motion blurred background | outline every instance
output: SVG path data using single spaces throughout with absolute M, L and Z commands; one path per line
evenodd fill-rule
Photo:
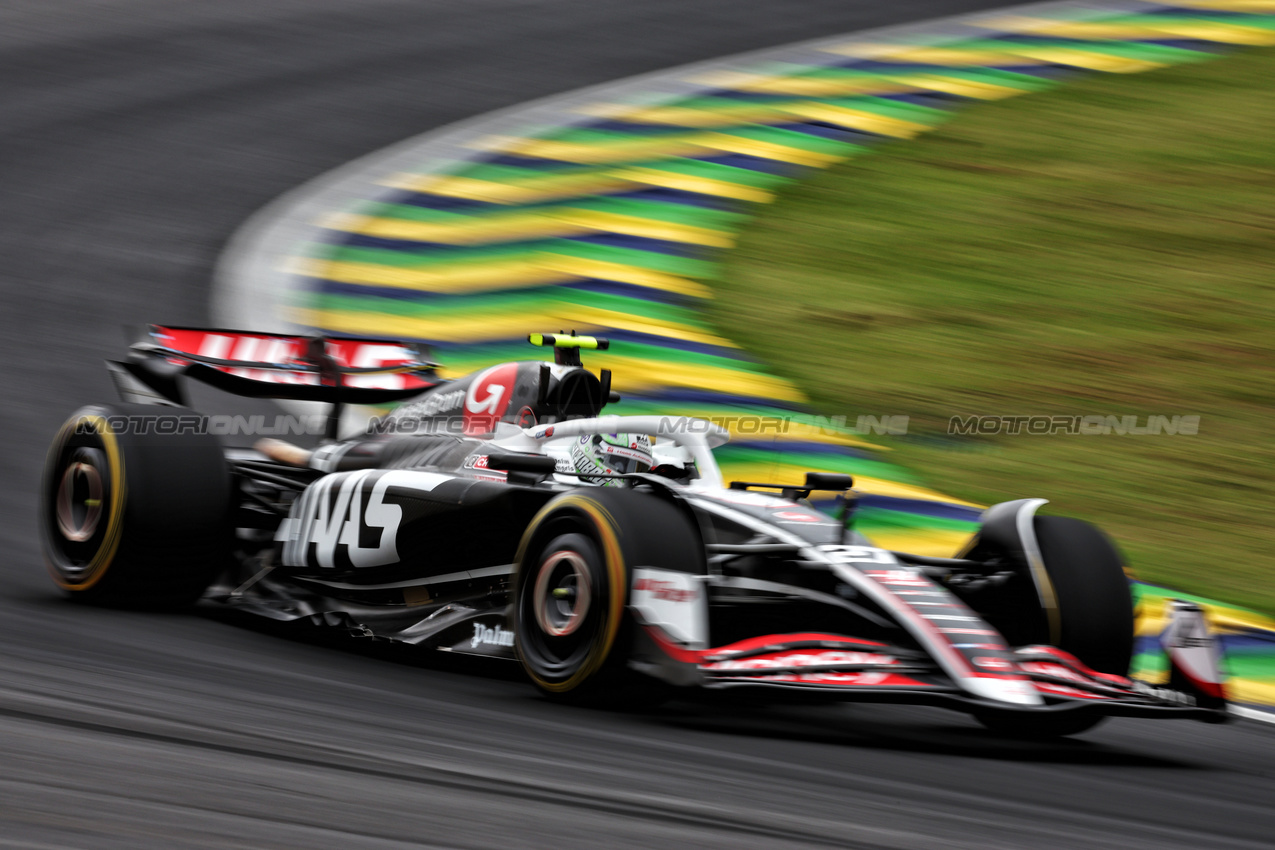
M 715 56 L 999 5 L 992 2 L 589 2 L 277 0 L 273 3 L 45 0 L 0 8 L 0 348 L 5 402 L 0 406 L 0 571 L 0 846 L 545 846 L 651 846 L 1058 846 L 1266 846 L 1271 826 L 1270 738 L 1259 729 L 1151 728 L 1117 721 L 1080 741 L 1029 750 L 989 740 L 961 718 L 898 710 L 772 711 L 682 706 L 666 716 L 611 715 L 546 706 L 514 675 L 418 669 L 419 660 L 293 641 L 211 618 L 72 608 L 57 598 L 42 569 L 33 520 L 39 469 L 50 434 L 76 405 L 114 395 L 99 361 L 120 351 L 126 323 L 208 323 L 211 273 L 228 238 L 255 211 L 285 191 L 361 155 L 434 127 L 545 95 Z M 1268 550 L 1272 454 L 1264 428 L 1272 403 L 1275 124 L 1270 51 L 1252 45 L 1222 60 L 1072 81 L 1056 90 L 972 106 L 938 131 L 840 161 L 809 180 L 780 187 L 703 284 L 717 293 L 707 317 L 715 334 L 741 343 L 826 415 L 908 415 L 908 435 L 871 437 L 882 457 L 953 498 L 978 503 L 1037 493 L 1111 531 L 1141 577 L 1273 613 Z M 1198 435 L 950 435 L 953 415 L 1200 415 Z M 1262 4 L 1187 3 L 1170 11 L 1179 18 L 1267 11 Z M 1143 38 L 1166 49 L 1217 50 L 1177 30 Z

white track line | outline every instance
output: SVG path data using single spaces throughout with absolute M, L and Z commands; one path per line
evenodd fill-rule
M 1232 704 L 1228 706 L 1228 711 L 1236 716 L 1244 719 L 1257 721 L 1270 724 L 1275 724 L 1275 712 L 1269 712 Z

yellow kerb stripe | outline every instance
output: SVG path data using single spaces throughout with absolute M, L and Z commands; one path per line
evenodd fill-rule
M 901 62 L 955 66 L 974 66 L 1004 64 L 1057 64 L 1109 72 L 1130 73 L 1161 67 L 1163 63 L 1074 48 L 1047 46 L 1015 45 L 996 50 L 956 47 L 868 44 L 857 43 L 826 48 L 829 52 L 881 61 Z
M 783 107 L 784 111 L 802 117 L 832 123 L 853 129 L 899 138 L 911 138 L 930 129 L 929 125 L 897 118 L 882 116 L 875 113 L 841 106 L 811 102 L 790 104 Z
M 660 106 L 646 107 L 621 104 L 597 104 L 581 107 L 578 111 L 584 114 L 636 123 L 702 128 L 728 126 L 750 123 L 765 123 L 779 114 L 772 105 L 744 103 L 732 108 L 709 110 L 683 106 Z
M 709 195 L 732 198 L 759 203 L 767 203 L 774 199 L 773 193 L 764 189 L 708 178 L 649 168 L 635 168 L 620 169 L 616 173 L 618 177 L 635 182 Z
M 1275 683 L 1243 678 L 1232 678 L 1226 683 L 1227 695 L 1231 700 L 1242 703 L 1248 703 L 1268 706 L 1275 705 Z
M 1182 7 L 1253 13 L 1275 12 L 1275 0 L 1174 0 L 1173 5 Z
M 897 79 L 908 81 L 916 89 L 936 91 L 963 97 L 986 100 L 998 100 L 1027 93 L 1028 90 L 981 81 L 939 74 L 922 75 L 901 77 Z
M 343 213 L 328 215 L 317 223 L 322 227 L 379 238 L 459 245 L 474 245 L 576 236 L 588 233 L 609 232 L 723 248 L 730 248 L 735 243 L 730 233 L 696 226 L 586 209 L 563 208 L 538 212 L 494 215 L 441 222 L 425 222 Z
M 1162 67 L 1164 63 L 1113 55 L 1097 51 L 1088 51 L 1075 48 L 1041 47 L 1015 49 L 1013 55 L 1064 65 L 1111 73 L 1138 73 Z
M 575 279 L 574 275 L 543 266 L 535 262 L 533 254 L 521 259 L 493 262 L 476 262 L 438 267 L 414 268 L 348 261 L 330 261 L 301 258 L 289 263 L 289 270 L 295 274 L 314 277 L 341 283 L 447 293 L 492 290 L 550 284 Z
M 383 181 L 382 185 L 404 190 L 484 202 L 511 205 L 550 201 L 559 199 L 632 190 L 633 185 L 611 173 L 598 172 L 589 174 L 555 175 L 515 182 L 497 182 L 457 176 L 400 174 Z
M 730 341 L 702 331 L 674 323 L 657 323 L 624 313 L 565 304 L 547 304 L 543 310 L 487 312 L 477 316 L 433 319 L 370 311 L 313 310 L 299 309 L 292 312 L 293 319 L 299 323 L 355 335 L 393 336 L 456 343 L 474 343 L 516 337 L 528 326 L 555 326 L 565 323 L 585 333 L 621 330 L 726 347 L 735 346 Z
M 1135 40 L 1163 38 L 1167 36 L 1252 45 L 1264 45 L 1275 44 L 1275 32 L 1268 29 L 1210 21 L 1158 21 L 1151 19 L 1144 21 L 1110 22 L 1100 20 L 1074 21 L 1018 16 L 1010 16 L 979 23 L 980 26 L 988 29 L 1083 40 Z
M 560 254 L 542 253 L 537 256 L 537 262 L 545 269 L 560 274 L 583 278 L 594 278 L 625 283 L 702 298 L 711 298 L 711 292 L 707 287 L 688 278 L 634 266 L 606 261 Z
M 477 292 L 521 288 L 592 278 L 626 283 L 703 298 L 712 297 L 708 288 L 690 279 L 638 267 L 603 261 L 542 252 L 533 252 L 522 258 L 512 260 L 462 263 L 438 267 L 411 268 L 352 261 L 331 261 L 308 258 L 296 258 L 288 262 L 287 270 L 294 274 L 354 285 L 373 286 L 445 293 Z
M 914 553 L 919 555 L 935 557 L 952 557 L 966 545 L 972 536 L 968 533 L 948 530 L 926 529 L 882 529 L 872 531 L 871 538 L 873 543 L 881 548 Z
M 426 222 L 342 213 L 326 216 L 318 223 L 322 227 L 379 238 L 461 245 L 471 245 L 567 236 L 590 231 L 588 227 L 573 225 L 535 213 L 518 213 L 442 222 Z
M 845 158 L 845 155 L 818 152 L 801 149 L 773 142 L 719 133 L 710 133 L 700 137 L 705 143 L 720 151 L 731 152 L 818 168 L 826 167 Z
M 645 138 L 627 139 L 618 141 L 574 142 L 514 137 L 501 137 L 488 141 L 492 144 L 499 142 L 503 151 L 520 156 L 550 159 L 585 164 L 609 164 L 670 157 L 701 155 L 703 147 L 690 136 L 679 135 L 649 139 Z
M 547 216 L 567 227 L 594 232 L 613 232 L 642 237 L 722 248 L 733 247 L 734 239 L 731 233 L 692 225 L 656 220 L 596 210 L 564 208 L 546 212 Z
M 858 42 L 822 48 L 827 52 L 851 57 L 887 62 L 926 64 L 957 67 L 991 65 L 1003 63 L 1008 59 L 1014 59 L 1015 55 L 1009 51 L 920 45 L 868 43 Z M 1030 64 L 1025 61 L 1018 64 Z

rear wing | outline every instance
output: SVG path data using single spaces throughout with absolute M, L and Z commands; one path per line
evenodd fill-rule
M 293 335 L 150 325 L 131 347 L 127 361 L 108 361 L 107 365 L 124 400 L 186 405 L 185 395 L 179 379 L 185 376 L 238 396 L 322 402 L 334 405 L 333 420 L 343 404 L 383 404 L 410 398 L 442 382 L 424 346 L 373 338 Z

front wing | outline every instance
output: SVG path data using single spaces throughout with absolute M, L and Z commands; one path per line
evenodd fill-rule
M 1053 646 L 1035 645 L 1014 649 L 1001 672 L 1007 679 L 1023 681 L 1041 697 L 1037 704 L 1012 703 L 975 695 L 962 689 L 919 652 L 840 635 L 812 633 L 766 635 L 710 649 L 687 649 L 656 624 L 640 622 L 640 642 L 634 657 L 634 667 L 670 682 L 716 690 L 737 688 L 768 689 L 798 695 L 864 702 L 934 705 L 972 712 L 985 711 L 1020 714 L 1085 714 L 1112 716 L 1194 719 L 1217 723 L 1229 720 L 1216 649 L 1198 607 L 1174 600 L 1174 619 L 1163 637 L 1171 674 L 1167 686 L 1154 686 L 1136 679 L 1094 671 L 1070 654 Z

